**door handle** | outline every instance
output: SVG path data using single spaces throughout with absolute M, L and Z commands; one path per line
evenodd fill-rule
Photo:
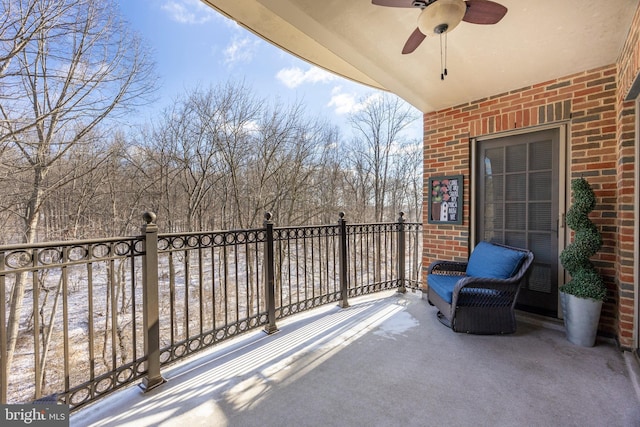
M 557 236 L 560 228 L 564 229 L 566 225 L 566 217 L 565 213 L 562 213 L 558 219 L 556 221 L 556 225 L 554 228 L 553 226 L 551 231 L 556 233 Z

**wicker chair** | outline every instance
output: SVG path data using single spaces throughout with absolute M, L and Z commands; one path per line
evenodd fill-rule
M 526 277 L 534 258 L 532 251 L 488 242 L 481 242 L 475 248 L 467 262 L 435 261 L 428 268 L 428 302 L 439 309 L 438 320 L 455 331 L 477 334 L 503 334 L 516 332 L 516 323 L 514 309 L 522 280 Z

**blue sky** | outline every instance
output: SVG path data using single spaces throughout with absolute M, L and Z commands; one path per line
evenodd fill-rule
M 145 111 L 141 111 L 142 118 L 153 116 L 183 92 L 193 88 L 221 84 L 231 80 L 243 81 L 261 97 L 271 100 L 279 99 L 285 103 L 292 103 L 298 100 L 304 104 L 309 114 L 320 116 L 339 126 L 344 134 L 349 132 L 346 116 L 361 107 L 360 102 L 368 96 L 375 96 L 376 90 L 339 77 L 313 66 L 273 46 L 219 14 L 198 0 L 117 0 L 123 15 L 133 29 L 141 35 L 153 50 L 161 85 L 159 93 L 160 101 Z M 417 138 L 421 133 L 421 120 L 417 120 L 408 137 Z

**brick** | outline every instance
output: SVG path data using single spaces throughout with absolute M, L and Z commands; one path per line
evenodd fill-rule
M 585 176 L 596 190 L 597 208 L 591 217 L 603 233 L 604 246 L 593 259 L 609 288 L 610 298 L 620 304 L 608 302 L 603 310 L 601 330 L 616 335 L 621 343 L 627 342 L 632 335 L 635 314 L 633 310 L 634 287 L 633 247 L 635 235 L 633 209 L 635 205 L 634 175 L 635 169 L 635 103 L 624 100 L 616 85 L 623 77 L 627 88 L 640 70 L 640 28 L 634 34 L 637 43 L 627 45 L 620 58 L 636 57 L 632 71 L 622 70 L 618 76 L 616 65 L 609 65 L 495 95 L 441 111 L 424 114 L 425 135 L 425 156 L 431 156 L 430 160 L 425 159 L 425 180 L 430 174 L 455 172 L 465 175 L 464 226 L 425 225 L 424 266 L 434 259 L 466 259 L 468 255 L 469 214 L 470 152 L 469 138 L 517 128 L 535 127 L 540 124 L 569 120 L 570 177 Z M 427 212 L 425 201 L 425 224 Z M 640 15 L 637 20 L 640 27 Z

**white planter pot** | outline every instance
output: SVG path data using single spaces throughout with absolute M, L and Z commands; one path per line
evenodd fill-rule
M 577 345 L 587 347 L 594 346 L 596 338 L 602 304 L 602 300 L 596 300 L 588 298 L 579 298 L 572 295 L 560 292 L 561 303 L 564 316 L 564 322 L 567 339 L 571 342 Z

